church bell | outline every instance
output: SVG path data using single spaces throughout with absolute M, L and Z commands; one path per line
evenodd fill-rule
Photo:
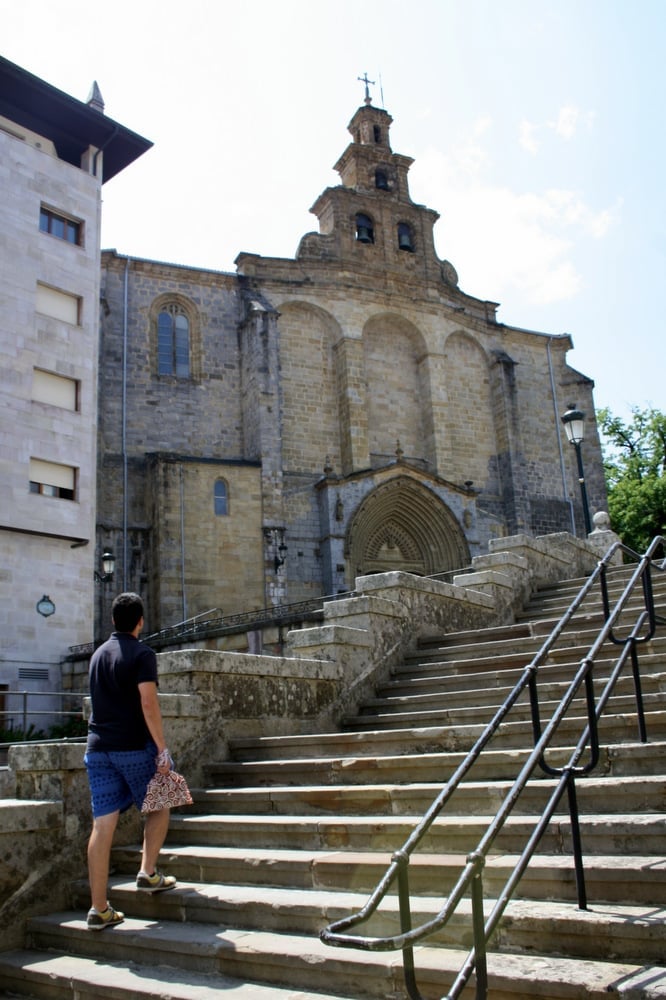
M 398 245 L 400 250 L 412 252 L 413 248 L 410 230 L 406 225 L 400 225 L 398 232 Z

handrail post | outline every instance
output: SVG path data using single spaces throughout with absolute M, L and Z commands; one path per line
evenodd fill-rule
M 412 928 L 408 867 L 409 863 L 409 855 L 403 851 L 397 851 L 392 858 L 397 864 L 397 877 L 401 934 L 408 933 Z M 418 988 L 416 981 L 413 947 L 405 944 L 402 949 L 403 961 L 403 976 L 410 1000 L 424 1000 Z
M 580 826 L 574 772 L 570 770 L 568 774 L 567 787 L 572 836 L 572 843 L 576 883 L 579 909 L 587 910 L 587 902 Z
M 637 717 L 640 741 L 647 744 L 647 732 L 641 680 L 636 643 L 632 638 L 630 648 L 630 652 L 632 667 L 632 671 L 637 711 Z
M 22 696 L 22 712 L 23 726 L 22 726 L 24 734 L 28 733 L 27 732 L 27 712 L 28 692 L 25 690 L 21 692 Z
M 472 917 L 474 941 L 475 972 L 476 980 L 476 1000 L 486 1000 L 488 988 L 486 941 L 485 923 L 483 903 L 483 884 L 482 873 L 483 857 L 478 853 L 474 858 L 478 867 L 473 876 L 471 883 Z
M 642 583 L 645 607 L 648 612 L 649 624 L 649 632 L 647 638 L 651 638 L 654 634 L 656 627 L 656 616 L 652 583 L 651 570 L 651 565 L 648 563 L 642 578 Z

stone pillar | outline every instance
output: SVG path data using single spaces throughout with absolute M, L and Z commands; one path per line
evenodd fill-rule
M 587 544 L 592 547 L 601 559 L 613 545 L 622 541 L 616 533 L 611 530 L 610 518 L 607 512 L 603 511 L 599 511 L 593 515 L 594 530 L 587 536 Z M 611 565 L 622 565 L 622 553 L 619 546 L 611 558 Z
M 241 394 L 243 457 L 247 459 L 260 459 L 262 464 L 261 472 L 264 534 L 265 602 L 279 605 L 287 600 L 286 575 L 277 576 L 274 565 L 273 538 L 285 525 L 283 500 L 282 447 L 282 425 L 280 383 L 278 313 L 263 302 L 260 297 L 246 292 L 246 318 L 239 329 L 239 343 L 241 359 Z
M 370 462 L 368 432 L 367 395 L 362 339 L 343 338 L 336 347 L 337 383 L 341 433 L 341 458 L 343 475 L 347 475 L 355 470 L 369 468 Z
M 531 529 L 527 484 L 524 477 L 523 464 L 520 460 L 522 449 L 515 381 L 515 362 L 505 352 L 495 352 L 495 364 L 491 365 L 491 393 L 498 454 L 498 469 L 504 510 L 509 536 Z

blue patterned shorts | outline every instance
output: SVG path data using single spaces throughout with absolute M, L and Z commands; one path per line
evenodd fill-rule
M 93 816 L 97 818 L 118 811 L 123 812 L 130 808 L 133 802 L 140 811 L 144 799 L 147 786 L 155 771 L 156 746 L 150 742 L 144 750 L 136 751 L 87 751 L 84 757 L 90 787 Z

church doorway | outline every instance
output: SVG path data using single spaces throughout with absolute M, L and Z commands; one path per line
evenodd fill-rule
M 374 489 L 362 502 L 350 521 L 346 535 L 345 554 L 351 577 L 398 570 L 419 575 L 432 575 L 463 567 L 469 563 L 469 551 L 463 531 L 452 512 L 442 500 L 428 488 L 408 476 L 402 476 L 393 478 Z

